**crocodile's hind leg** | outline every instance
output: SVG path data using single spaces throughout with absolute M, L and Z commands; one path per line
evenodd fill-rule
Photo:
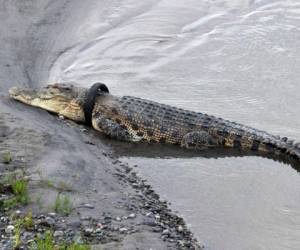
M 196 131 L 188 133 L 183 137 L 183 138 L 181 142 L 181 146 L 184 147 L 188 149 L 208 149 L 206 148 L 214 147 L 218 145 L 218 142 L 208 133 L 204 131 Z
M 100 116 L 96 118 L 93 117 L 92 123 L 94 128 L 97 130 L 102 132 L 106 134 L 110 137 L 114 139 L 125 141 L 133 141 L 132 135 L 129 133 L 125 126 L 123 126 L 105 117 Z

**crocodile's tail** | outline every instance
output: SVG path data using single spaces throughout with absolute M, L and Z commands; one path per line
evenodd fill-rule
M 286 137 L 282 137 L 275 140 L 266 138 L 262 141 L 261 141 L 259 146 L 258 147 L 258 151 L 263 153 L 274 154 L 276 155 L 285 157 L 289 157 L 295 160 L 300 164 L 300 143 L 296 143 L 292 140 L 290 140 Z

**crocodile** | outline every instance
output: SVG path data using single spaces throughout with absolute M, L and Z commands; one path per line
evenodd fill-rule
M 212 148 L 234 148 L 244 152 L 250 151 L 279 156 L 288 156 L 300 163 L 300 144 L 288 139 L 287 137 L 276 136 L 261 130 L 203 113 L 186 110 L 148 100 L 130 96 L 126 96 L 120 97 L 110 94 L 106 85 L 102 83 L 94 83 L 90 89 L 75 86 L 74 84 L 56 83 L 37 90 L 28 88 L 14 87 L 9 90 L 10 97 L 23 103 L 33 106 L 38 107 L 80 123 L 85 123 L 91 125 L 94 129 L 106 134 L 112 138 L 124 141 L 175 144 L 187 149 L 200 150 Z

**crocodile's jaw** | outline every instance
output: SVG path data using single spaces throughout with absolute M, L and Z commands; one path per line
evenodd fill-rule
M 71 87 L 67 88 L 63 85 L 54 84 L 56 85 L 50 85 L 40 90 L 29 89 L 29 88 L 14 87 L 9 90 L 10 97 L 23 103 L 33 106 L 38 107 L 65 117 L 72 120 L 80 122 L 84 122 L 83 104 L 85 91 L 82 89 Z

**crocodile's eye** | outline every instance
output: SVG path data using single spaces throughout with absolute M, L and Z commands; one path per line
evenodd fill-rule
M 47 89 L 58 90 L 64 90 L 62 91 L 68 90 L 66 91 L 71 90 L 72 90 L 73 85 L 61 84 L 56 84 L 58 83 L 46 86 Z
M 58 88 L 64 90 L 72 90 L 73 85 L 71 85 L 61 84 L 61 86 L 60 84 Z

